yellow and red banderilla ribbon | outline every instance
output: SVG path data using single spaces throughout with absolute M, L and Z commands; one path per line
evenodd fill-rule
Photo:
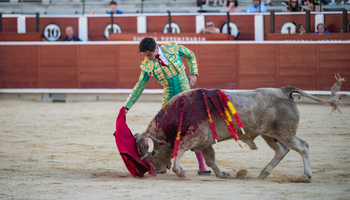
M 231 123 L 232 121 L 232 119 L 227 109 L 227 108 L 228 107 L 229 108 L 236 121 L 242 132 L 242 134 L 245 134 L 245 132 L 243 128 L 243 125 L 234 107 L 224 92 L 220 91 L 219 94 L 219 98 L 222 104 L 225 109 L 225 112 L 226 116 Z M 227 106 L 226 108 L 225 104 Z
M 177 154 L 179 143 L 181 138 L 180 134 L 181 136 L 181 129 L 183 118 L 184 118 L 185 108 L 183 107 L 181 111 L 180 119 L 178 128 L 177 133 L 176 139 L 174 144 L 173 153 L 171 158 L 173 158 L 177 156 Z
M 225 93 L 221 91 L 219 91 L 218 96 L 222 105 L 224 109 L 224 114 L 213 98 L 209 96 L 209 98 L 212 102 L 218 111 L 220 115 L 225 122 L 228 128 L 228 129 L 241 148 L 242 148 L 241 144 L 238 142 L 239 138 L 238 139 L 238 134 L 233 123 L 232 116 L 231 118 L 230 112 L 231 112 L 235 119 L 243 134 L 245 134 L 242 123 L 233 105 L 229 100 Z M 206 98 L 205 93 L 206 92 L 202 91 L 202 95 L 204 103 L 205 104 L 208 115 L 209 122 L 210 128 L 212 132 L 213 137 L 218 149 L 218 139 L 215 127 Z M 178 148 L 181 137 L 181 130 L 182 122 L 184 117 L 185 109 L 186 108 L 182 107 L 177 134 L 174 145 L 173 152 L 171 159 L 172 158 L 176 157 L 177 155 Z
M 214 123 L 211 116 L 209 107 L 208 106 L 206 98 L 205 93 L 206 92 L 202 91 L 202 95 L 204 103 L 205 104 L 208 115 L 210 128 L 212 131 L 213 138 L 216 144 L 217 144 L 218 140 L 218 139 Z M 218 149 L 218 146 L 217 147 Z
M 240 128 L 241 128 L 243 134 L 245 134 L 245 132 L 243 128 L 243 125 L 234 107 L 227 97 L 226 94 L 221 91 L 218 94 L 221 103 L 224 109 L 225 115 L 223 113 L 213 98 L 209 96 L 210 99 L 218 111 L 220 115 L 225 122 L 228 128 L 228 129 L 241 148 L 242 148 L 241 144 L 238 142 L 239 138 L 238 139 L 238 134 L 233 123 L 232 116 L 231 118 L 230 112 L 231 112 Z M 216 132 L 214 123 L 212 119 L 208 105 L 206 100 L 204 91 L 202 91 L 202 93 L 203 99 L 207 109 L 210 126 L 211 129 L 213 134 L 213 138 L 217 145 L 217 143 L 218 138 Z

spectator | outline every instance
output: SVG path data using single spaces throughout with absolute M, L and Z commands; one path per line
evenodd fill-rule
M 112 0 L 109 5 L 109 6 L 111 10 L 112 11 L 108 12 L 108 14 L 112 14 L 113 11 L 113 14 L 123 14 L 123 12 L 117 9 L 117 2 Z
M 315 11 L 320 11 L 320 7 L 319 4 L 316 8 L 315 4 L 316 6 L 315 1 L 316 0 L 307 0 L 307 6 L 306 10 Z M 324 11 L 323 8 L 322 11 Z
M 71 26 L 67 26 L 66 29 L 66 37 L 63 38 L 62 41 L 82 41 L 80 38 L 74 35 L 74 31 L 72 27 Z
M 214 0 L 213 6 L 216 7 L 217 6 L 217 2 L 219 1 L 219 5 L 222 6 L 226 5 L 227 1 L 227 0 L 222 1 L 222 0 Z
M 344 5 L 344 0 L 342 0 L 340 4 L 343 5 Z M 348 4 L 350 4 L 350 0 L 348 0 L 347 3 Z M 332 2 L 333 2 L 333 1 L 332 0 Z M 335 2 L 334 1 L 334 3 L 335 3 Z
M 331 2 L 327 5 L 336 5 L 335 0 L 331 0 Z M 344 4 L 343 0 L 342 3 Z
M 350 21 L 348 21 L 346 28 L 346 33 L 349 33 L 350 29 Z M 342 34 L 343 32 L 343 27 L 341 30 Z
M 219 1 L 219 5 L 221 6 L 226 4 L 226 0 L 224 0 L 222 3 L 222 0 L 218 0 L 214 0 L 213 6 L 215 7 L 218 6 L 217 3 Z M 201 5 L 204 7 L 209 7 L 209 0 L 203 0 L 201 1 L 204 2 L 205 1 L 205 4 Z
M 299 33 L 301 35 L 305 33 L 306 33 L 304 26 L 301 24 L 297 24 L 296 26 L 295 33 Z
M 325 24 L 321 23 L 320 22 L 317 26 L 317 31 L 315 33 L 323 34 L 324 33 L 330 33 L 330 31 L 326 30 L 326 28 Z
M 202 0 L 202 8 L 203 7 L 209 7 L 209 0 Z M 204 1 L 205 3 L 204 5 L 203 3 Z
M 285 11 L 288 12 L 296 12 L 303 11 L 302 7 L 300 6 L 298 0 L 289 0 L 289 6 L 287 7 Z
M 229 0 L 227 3 L 227 7 L 226 12 L 242 12 L 241 8 L 238 6 L 238 1 L 236 0 Z
M 275 5 L 270 1 L 272 0 L 267 0 L 264 4 L 264 5 L 273 6 Z
M 259 5 L 259 0 L 253 0 L 253 4 L 249 5 L 249 6 L 246 11 L 248 13 L 254 13 L 261 12 L 266 13 L 267 11 L 266 6 L 262 4 Z M 260 6 L 260 10 L 259 8 Z
M 220 33 L 220 29 L 215 27 L 214 22 L 212 20 L 208 20 L 206 23 L 206 26 L 207 28 L 201 30 L 199 33 L 203 34 L 210 33 L 214 34 L 219 33 Z
M 307 7 L 306 10 L 315 11 L 315 5 L 314 0 L 307 0 L 306 3 L 307 3 Z

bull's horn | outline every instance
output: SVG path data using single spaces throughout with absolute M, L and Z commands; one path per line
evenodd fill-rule
M 142 160 L 147 157 L 150 153 L 151 152 L 147 152 L 141 159 Z
M 142 160 L 148 156 L 150 154 L 151 154 L 154 149 L 154 144 L 152 139 L 150 138 L 145 138 L 145 142 L 148 146 L 148 150 L 147 153 L 140 159 Z

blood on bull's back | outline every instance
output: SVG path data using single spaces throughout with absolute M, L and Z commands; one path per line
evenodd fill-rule
M 208 121 L 208 114 L 203 100 L 202 91 L 205 93 L 207 100 L 210 111 L 213 116 L 219 115 L 219 114 L 213 103 L 207 98 L 208 96 L 212 97 L 220 108 L 222 110 L 223 108 L 218 97 L 219 90 L 196 89 L 185 92 L 175 96 L 160 110 L 153 120 L 158 125 L 156 126 L 162 129 L 166 137 L 166 141 L 173 145 L 176 137 L 179 122 L 182 109 L 184 106 L 185 112 L 181 128 L 181 138 L 185 135 L 190 128 L 194 132 L 198 128 L 199 124 L 203 123 L 204 121 Z

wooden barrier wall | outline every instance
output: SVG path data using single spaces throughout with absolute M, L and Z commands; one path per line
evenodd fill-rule
M 104 35 L 104 29 L 105 29 L 107 25 L 111 23 L 111 17 L 92 17 L 88 18 L 88 37 L 90 41 L 103 41 L 107 40 Z M 122 30 L 122 33 L 137 33 L 137 17 L 127 17 L 119 16 L 113 18 L 114 23 L 118 24 Z
M 230 21 L 235 23 L 239 31 L 239 34 L 236 40 L 254 40 L 254 14 L 230 14 Z M 90 41 L 105 41 L 107 40 L 104 35 L 104 30 L 111 20 L 109 15 L 98 16 L 90 15 L 85 15 L 88 19 L 88 37 Z M 69 25 L 73 27 L 75 31 L 75 35 L 79 35 L 78 26 L 78 22 L 79 16 L 72 15 L 59 17 L 41 16 L 40 19 L 40 31 L 41 35 L 46 25 L 53 23 L 58 25 L 62 33 L 61 40 L 65 35 L 65 28 Z M 306 16 L 304 12 L 298 13 L 275 13 L 275 33 L 281 33 L 282 26 L 287 22 L 292 22 L 296 24 L 300 23 L 305 26 L 306 22 Z M 178 25 L 182 33 L 196 33 L 196 14 L 176 14 L 172 16 L 172 22 Z M 137 33 L 137 17 L 140 15 L 118 15 L 114 17 L 114 23 L 118 24 L 122 31 L 122 33 Z M 158 15 L 146 14 L 147 26 L 147 33 L 162 33 L 165 26 L 168 22 L 168 15 Z M 325 25 L 333 33 L 340 33 L 342 26 L 342 13 L 340 12 L 331 13 L 327 12 L 323 12 Z M 221 29 L 226 22 L 227 18 L 226 14 L 222 13 L 217 14 L 202 14 L 205 18 L 205 20 L 214 20 L 215 26 Z M 3 32 L 17 32 L 17 17 L 7 17 L 3 17 Z M 31 16 L 26 18 L 26 28 L 27 32 L 34 32 L 36 26 L 35 17 Z M 264 29 L 265 41 L 270 30 L 270 14 L 264 14 Z M 315 18 L 316 12 L 312 12 L 310 18 L 311 21 L 310 28 L 311 33 L 315 32 Z M 348 13 L 348 20 L 350 17 L 350 13 Z
M 0 31 L 0 41 L 41 41 L 41 38 L 40 33 L 33 32 L 27 33 L 1 33 Z
M 335 81 L 334 76 L 337 72 L 343 77 L 350 79 L 350 42 L 310 42 L 306 43 L 298 42 L 279 42 L 247 43 L 227 42 L 223 43 L 213 42 L 204 42 L 202 43 L 184 43 L 185 46 L 194 51 L 198 62 L 200 76 L 195 87 L 230 89 L 254 89 L 260 87 L 273 87 L 292 86 L 307 90 L 329 90 Z M 139 66 L 143 58 L 138 52 L 138 43 L 100 43 L 70 44 L 60 43 L 56 45 L 48 43 L 43 44 L 39 42 L 30 45 L 0 43 L 0 88 L 132 88 L 138 80 L 140 70 Z M 163 87 L 151 78 L 146 88 L 152 89 Z M 350 91 L 350 82 L 344 82 L 342 91 Z
M 195 15 L 183 15 L 181 16 L 172 16 L 171 19 L 174 23 L 178 24 L 181 30 L 181 33 L 195 33 L 196 31 L 196 19 Z M 165 26 L 168 22 L 168 16 L 147 16 L 147 31 L 148 33 L 157 32 L 163 32 L 164 25 Z

